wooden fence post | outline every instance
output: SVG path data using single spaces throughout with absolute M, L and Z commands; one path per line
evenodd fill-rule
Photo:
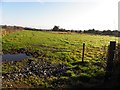
M 108 60 L 107 58 L 107 64 L 105 76 L 105 81 L 108 81 L 112 74 L 113 70 L 113 61 L 116 47 L 116 42 L 114 41 L 110 41 L 110 44 L 108 48 L 108 58 L 107 56 Z
M 83 43 L 83 47 L 82 58 L 82 62 L 84 62 L 84 55 L 85 47 L 85 43 Z

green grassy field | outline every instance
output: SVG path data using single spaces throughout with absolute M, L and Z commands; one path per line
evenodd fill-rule
M 111 36 L 107 36 L 93 35 L 84 34 L 70 33 L 66 34 L 68 33 L 63 34 L 65 33 L 59 33 L 49 32 L 33 31 L 21 31 L 23 32 L 19 32 L 11 34 L 8 35 L 3 37 L 3 49 L 15 48 L 22 47 L 33 47 L 35 45 L 41 45 L 53 47 L 62 48 L 66 48 L 77 49 L 81 48 L 82 44 L 85 42 L 87 46 L 100 47 L 107 45 L 108 45 L 110 40 L 117 40 L 117 38 Z
M 108 49 L 109 42 L 114 40 L 118 41 L 118 37 L 108 36 L 93 35 L 85 34 L 73 33 L 53 32 L 33 31 L 20 31 L 22 32 L 17 32 L 7 35 L 2 38 L 2 45 L 3 53 L 12 53 L 12 51 L 17 50 L 21 48 L 27 48 L 28 51 L 33 53 L 36 52 L 40 55 L 38 57 L 29 59 L 22 60 L 14 63 L 3 63 L 3 67 L 2 72 L 5 73 L 9 73 L 24 68 L 29 60 L 32 60 L 36 62 L 40 59 L 47 61 L 54 65 L 55 64 L 63 64 L 70 68 L 70 69 L 64 72 L 68 74 L 67 75 L 58 77 L 54 75 L 50 77 L 44 78 L 38 77 L 40 76 L 36 74 L 30 75 L 28 77 L 20 79 L 17 79 L 16 82 L 15 82 L 11 80 L 7 84 L 6 81 L 8 79 L 3 79 L 3 87 L 20 87 L 17 82 L 21 82 L 21 86 L 26 87 L 38 87 L 42 86 L 49 87 L 53 87 L 57 86 L 57 87 L 61 86 L 61 88 L 63 84 L 67 86 L 64 86 L 64 87 L 80 85 L 82 83 L 87 83 L 91 84 L 92 82 L 93 86 L 97 81 L 97 83 L 101 80 L 102 82 L 105 73 L 106 61 L 107 47 Z M 85 44 L 85 55 L 84 59 L 85 63 L 82 63 L 82 46 L 84 42 Z M 57 82 L 65 82 L 61 84 Z M 10 84 L 11 82 L 12 86 Z M 31 66 L 26 66 L 29 67 Z

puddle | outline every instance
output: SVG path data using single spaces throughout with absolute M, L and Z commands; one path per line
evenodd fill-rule
M 2 55 L 2 61 L 17 61 L 29 58 L 33 57 L 31 56 L 29 56 L 23 53 L 24 54 L 6 54 Z

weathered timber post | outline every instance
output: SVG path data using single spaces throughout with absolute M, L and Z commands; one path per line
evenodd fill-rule
M 108 48 L 108 51 L 107 64 L 105 76 L 105 81 L 108 81 L 110 78 L 112 74 L 113 70 L 113 61 L 115 53 L 116 46 L 116 42 L 114 41 L 110 41 L 110 44 Z
M 83 47 L 82 58 L 82 62 L 84 62 L 84 55 L 85 47 L 85 43 L 83 43 Z

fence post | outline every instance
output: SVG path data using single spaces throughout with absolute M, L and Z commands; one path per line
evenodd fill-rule
M 84 62 L 84 55 L 85 47 L 85 43 L 83 43 L 83 47 L 82 58 L 82 62 Z
M 113 70 L 113 61 L 116 47 L 116 42 L 114 41 L 110 41 L 110 44 L 108 48 L 108 51 L 107 64 L 105 76 L 105 81 L 108 81 L 110 78 L 112 74 Z

